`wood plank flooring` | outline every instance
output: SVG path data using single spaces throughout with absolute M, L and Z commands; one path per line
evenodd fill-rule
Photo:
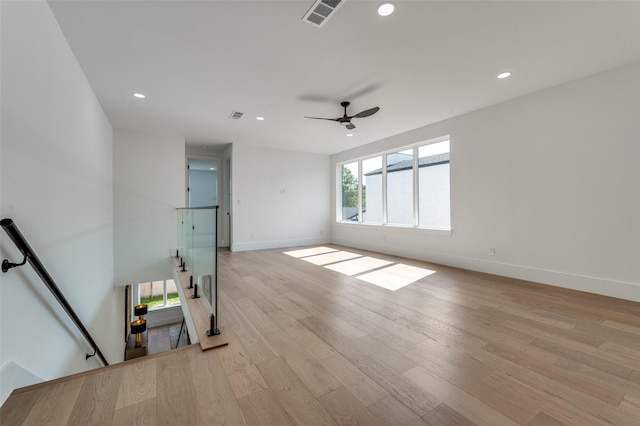
M 640 425 L 640 303 L 626 301 L 337 246 L 326 246 L 331 249 L 348 251 L 363 260 L 350 269 L 338 264 L 353 256 L 335 253 L 324 258 L 298 258 L 282 253 L 296 249 L 233 253 L 219 252 L 219 326 L 223 327 L 230 345 L 204 353 L 197 345 L 18 390 L 5 402 L 0 413 L 1 425 L 48 424 L 297 425 Z M 358 279 L 363 264 L 379 269 L 399 263 L 436 272 L 393 292 Z M 392 263 L 373 261 L 366 256 Z
M 180 347 L 185 346 L 189 344 L 186 330 L 186 326 L 179 337 L 179 341 L 176 342 L 177 338 L 175 336 L 172 341 L 170 330 L 172 328 L 180 330 L 181 323 L 176 323 L 154 327 L 149 329 L 148 348 L 147 355 L 153 355 L 172 350 L 176 347 L 176 343 Z M 176 336 L 177 334 L 179 331 L 176 331 Z

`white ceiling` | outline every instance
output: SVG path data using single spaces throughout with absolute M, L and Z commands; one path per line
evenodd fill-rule
M 396 1 L 396 13 L 384 19 L 375 13 L 379 1 L 347 0 L 321 29 L 300 20 L 314 1 L 55 1 L 48 2 L 99 100 L 114 127 L 185 135 L 188 145 L 203 146 L 238 143 L 325 154 L 335 153 L 640 59 L 640 2 L 516 1 Z M 308 120 L 302 116 L 340 117 L 342 100 L 351 100 L 350 115 L 377 105 L 382 109 L 373 116 L 354 120 L 354 137 L 346 137 L 347 130 L 332 121 Z M 505 81 L 496 79 L 497 73 L 509 69 L 514 75 Z M 239 120 L 228 119 L 233 110 L 246 114 Z M 146 94 L 144 101 L 132 97 L 134 91 Z

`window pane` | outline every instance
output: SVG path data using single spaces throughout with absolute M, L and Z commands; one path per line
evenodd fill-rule
M 382 156 L 364 160 L 362 163 L 363 174 L 362 193 L 363 215 L 363 222 L 370 223 L 383 223 L 382 174 Z
M 450 148 L 449 141 L 446 141 L 419 147 L 419 226 L 450 229 L 450 209 L 449 150 Z
M 358 221 L 358 162 L 353 162 L 353 163 L 342 165 L 341 171 L 342 179 L 342 221 Z
M 413 212 L 413 149 L 403 151 L 387 154 L 387 203 L 388 223 L 393 224 L 414 225 Z
M 149 309 L 156 307 L 164 306 L 164 281 L 155 281 L 153 282 L 143 283 L 139 284 L 140 303 L 146 303 Z
M 174 279 L 170 279 L 166 281 L 167 304 L 168 305 L 180 305 L 180 301 L 176 285 Z

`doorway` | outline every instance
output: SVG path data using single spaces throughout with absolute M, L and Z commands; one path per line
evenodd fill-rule
M 218 174 L 219 168 L 217 159 L 197 158 L 187 158 L 187 165 L 188 173 L 187 204 L 189 208 L 199 207 L 218 206 Z
M 186 166 L 186 177 L 185 205 L 190 208 L 215 206 L 219 207 L 217 214 L 218 247 L 230 247 L 232 239 L 231 228 L 231 157 L 227 155 L 219 157 L 187 153 L 185 160 Z

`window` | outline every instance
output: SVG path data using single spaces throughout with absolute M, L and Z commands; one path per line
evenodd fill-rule
M 420 146 L 418 150 L 419 161 L 418 184 L 419 190 L 418 225 L 424 227 L 450 229 L 450 193 L 449 170 L 449 140 L 428 145 Z
M 386 193 L 387 205 L 387 223 L 391 224 L 410 225 L 414 225 L 413 204 L 413 149 L 395 152 L 386 155 L 386 165 L 387 189 Z
M 359 213 L 359 195 L 358 193 L 359 189 L 358 178 L 359 174 L 358 169 L 358 162 L 341 165 L 341 175 L 342 179 L 341 188 L 341 195 L 342 217 L 344 221 L 358 221 Z
M 376 156 L 338 164 L 338 170 L 342 179 L 339 203 L 342 207 L 337 220 L 345 222 L 407 226 L 442 229 L 451 229 L 450 214 L 450 143 L 447 136 L 398 150 Z
M 180 301 L 175 283 L 173 279 L 141 283 L 137 284 L 138 299 L 137 297 L 138 304 L 147 304 L 150 311 L 151 310 L 180 305 Z
M 382 183 L 382 156 L 371 158 L 362 161 L 362 203 L 363 207 L 362 216 L 362 221 L 366 223 L 376 223 L 381 224 L 384 220 L 383 214 Z

